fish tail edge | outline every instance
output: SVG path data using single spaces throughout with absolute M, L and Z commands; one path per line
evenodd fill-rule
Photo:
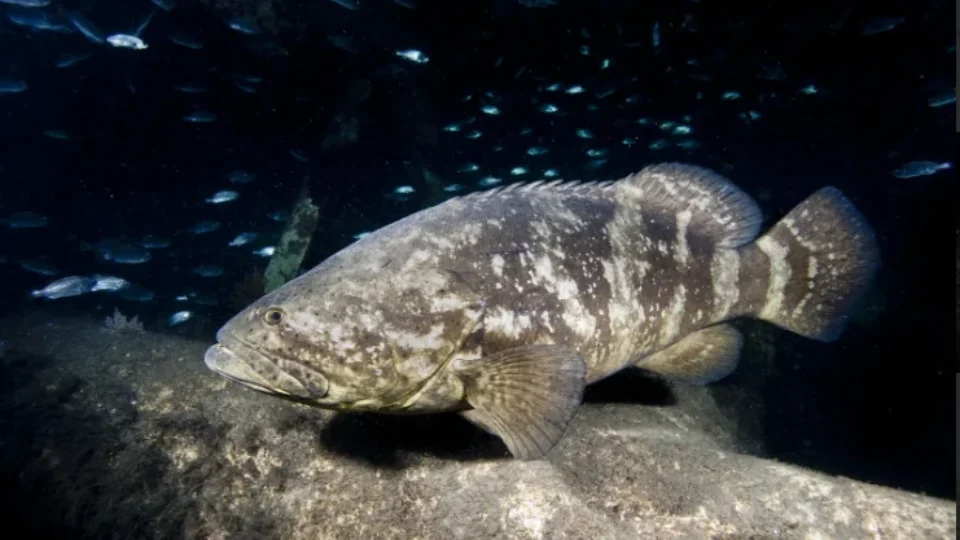
M 766 233 L 744 249 L 757 251 L 755 260 L 767 259 L 765 289 L 753 315 L 799 335 L 825 342 L 837 340 L 846 327 L 850 315 L 868 290 L 880 265 L 880 255 L 875 233 L 865 218 L 838 188 L 827 186 L 819 190 L 795 207 Z

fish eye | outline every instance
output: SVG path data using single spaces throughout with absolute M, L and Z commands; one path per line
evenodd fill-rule
M 283 311 L 278 308 L 271 308 L 264 313 L 263 318 L 266 324 L 271 326 L 275 326 L 281 323 L 283 319 Z

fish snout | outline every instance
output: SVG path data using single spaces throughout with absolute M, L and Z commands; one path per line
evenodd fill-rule
M 204 356 L 204 362 L 209 369 L 227 378 L 262 392 L 313 401 L 326 395 L 329 385 L 326 379 L 318 374 L 304 372 L 299 379 L 286 372 L 262 355 L 245 347 L 240 347 L 239 351 L 222 343 L 209 347 Z

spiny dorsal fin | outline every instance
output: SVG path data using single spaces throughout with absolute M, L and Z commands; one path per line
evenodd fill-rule
M 713 239 L 717 246 L 732 248 L 739 247 L 753 241 L 758 235 L 762 219 L 761 211 L 752 198 L 719 174 L 697 166 L 674 163 L 651 165 L 619 181 L 586 182 L 557 180 L 551 181 L 541 180 L 525 183 L 516 183 L 470 194 L 449 200 L 480 201 L 506 195 L 526 193 L 535 194 L 558 194 L 581 197 L 611 197 L 616 194 L 635 199 L 639 204 L 652 206 L 677 217 L 689 211 L 688 232 L 701 237 Z
M 762 217 L 760 210 L 752 198 L 719 174 L 701 167 L 676 163 L 666 163 L 649 166 L 622 180 L 622 192 L 637 199 L 641 205 L 654 205 L 676 216 L 683 212 L 689 212 L 689 230 L 691 234 L 714 239 L 718 246 L 733 248 L 744 245 L 754 240 L 759 233 Z
M 448 199 L 448 201 L 457 200 L 468 201 L 495 198 L 502 195 L 517 193 L 561 193 L 566 195 L 587 197 L 596 196 L 605 196 L 612 192 L 617 183 L 616 181 L 587 182 L 560 180 L 547 181 L 543 179 L 531 182 L 520 182 L 476 192 L 461 196 Z
M 483 358 L 477 369 L 462 374 L 468 404 L 474 408 L 461 413 L 469 420 L 500 437 L 515 457 L 524 460 L 540 458 L 550 450 L 561 437 L 581 400 L 586 378 L 586 368 L 583 360 L 575 350 L 558 345 L 529 345 L 509 349 Z

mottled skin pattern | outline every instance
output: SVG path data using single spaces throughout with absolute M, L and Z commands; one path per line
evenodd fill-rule
M 853 277 L 867 277 L 873 260 L 870 231 L 838 209 L 843 196 L 822 190 L 823 216 L 815 199 L 755 243 L 760 221 L 756 205 L 738 190 L 701 169 L 655 166 L 617 182 L 583 184 L 554 182 L 519 185 L 453 199 L 389 225 L 340 251 L 306 274 L 255 302 L 222 328 L 206 359 L 211 368 L 255 388 L 327 408 L 405 413 L 466 409 L 464 380 L 483 368 L 485 356 L 529 344 L 556 344 L 575 349 L 586 363 L 588 383 L 601 379 L 708 326 L 741 315 L 757 315 L 801 334 L 824 338 L 825 321 L 844 311 L 863 288 Z M 805 231 L 818 222 L 837 231 L 818 231 L 810 239 L 790 223 L 800 223 Z M 810 262 L 826 250 L 833 261 Z
M 450 200 L 385 227 L 341 251 L 305 275 L 253 304 L 222 331 L 279 356 L 283 372 L 317 371 L 331 383 L 328 395 L 316 403 L 340 408 L 401 409 L 411 412 L 461 408 L 463 392 L 456 373 L 472 368 L 483 356 L 508 348 L 533 343 L 564 344 L 579 351 L 588 367 L 588 382 L 596 381 L 695 330 L 727 317 L 732 309 L 718 310 L 710 269 L 714 241 L 687 234 L 685 254 L 679 254 L 677 217 L 641 203 L 625 189 L 628 182 L 576 185 L 534 183 Z M 262 324 L 263 313 L 273 306 L 283 306 L 285 319 L 277 328 Z M 403 401 L 431 376 L 437 379 L 412 404 Z M 243 332 L 228 330 L 243 325 Z

